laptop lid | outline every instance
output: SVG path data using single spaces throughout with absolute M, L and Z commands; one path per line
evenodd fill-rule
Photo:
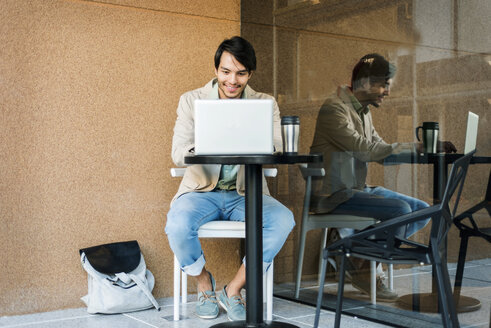
M 474 113 L 469 111 L 468 114 L 467 125 L 465 143 L 464 154 L 466 154 L 476 149 L 477 136 L 478 128 L 479 117 L 478 115 Z
M 195 115 L 195 154 L 200 155 L 228 155 L 235 154 L 239 155 L 252 154 L 273 154 L 273 99 L 233 99 L 220 100 L 200 99 L 195 101 L 194 107 Z

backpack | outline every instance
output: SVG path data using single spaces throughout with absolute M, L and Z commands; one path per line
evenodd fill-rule
M 137 311 L 154 307 L 160 311 L 159 305 L 151 293 L 155 283 L 154 275 L 147 269 L 137 241 L 126 241 L 100 245 L 79 250 L 83 268 L 88 272 L 88 294 L 80 299 L 87 305 L 87 311 L 92 314 L 98 313 L 109 314 Z

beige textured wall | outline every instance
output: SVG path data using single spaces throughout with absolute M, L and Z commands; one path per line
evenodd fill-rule
M 172 255 L 164 233 L 165 215 L 179 182 L 170 178 L 169 171 L 173 164 L 170 158 L 172 132 L 179 95 L 186 91 L 202 86 L 213 76 L 213 56 L 217 46 L 224 38 L 240 33 L 240 1 L 154 1 L 108 0 L 104 1 L 36 0 L 29 1 L 1 0 L 0 8 L 0 239 L 3 274 L 0 280 L 0 316 L 83 306 L 79 298 L 87 292 L 86 275 L 79 262 L 78 249 L 103 243 L 137 239 L 140 244 L 148 266 L 156 278 L 155 296 L 160 297 L 172 295 Z M 221 283 L 230 278 L 240 263 L 238 242 L 212 242 L 204 244 L 211 270 L 216 268 L 220 260 L 231 264 L 228 271 L 216 272 L 216 278 Z
M 253 84 L 269 89 L 278 99 L 282 115 L 299 115 L 301 121 L 300 150 L 308 153 L 313 137 L 317 113 L 324 100 L 341 84 L 349 84 L 353 67 L 362 56 L 368 53 L 378 52 L 396 63 L 398 70 L 390 95 L 381 107 L 372 111 L 377 132 L 388 142 L 415 142 L 414 129 L 424 121 L 433 120 L 440 122 L 442 139 L 453 141 L 459 150 L 463 152 L 467 111 L 471 110 L 480 115 L 478 142 L 478 155 L 491 156 L 490 108 L 491 104 L 491 24 L 488 18 L 491 13 L 491 2 L 483 0 L 467 1 L 437 0 L 433 1 L 415 0 L 386 1 L 370 0 L 352 2 L 348 1 L 307 0 L 301 1 L 278 0 L 275 8 L 258 0 L 243 0 L 242 5 L 242 36 L 254 39 L 258 53 L 266 53 L 258 60 L 271 63 L 261 77 L 261 81 L 255 80 Z M 275 263 L 275 281 L 293 281 L 295 273 L 304 183 L 296 167 L 281 167 L 278 178 L 274 182 L 274 195 L 294 211 L 297 225 Z M 369 182 L 387 187 L 432 202 L 432 172 L 428 167 L 404 165 L 393 167 L 371 164 Z M 490 166 L 471 166 L 463 197 L 461 210 L 483 199 Z M 320 235 L 319 230 L 308 233 L 304 275 L 317 275 Z M 467 259 L 488 257 L 491 247 L 483 240 L 472 240 Z M 449 243 L 449 261 L 455 261 L 459 243 Z M 458 232 L 452 229 L 450 240 L 458 240 Z M 416 237 L 425 238 L 426 231 Z

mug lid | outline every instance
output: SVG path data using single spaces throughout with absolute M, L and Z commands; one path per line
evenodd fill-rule
M 281 123 L 282 125 L 293 124 L 300 124 L 300 121 L 298 116 L 283 116 L 281 119 Z
M 423 122 L 423 128 L 426 129 L 439 129 L 439 123 L 437 122 Z

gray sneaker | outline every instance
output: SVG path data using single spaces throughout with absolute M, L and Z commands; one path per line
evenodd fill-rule
M 212 290 L 208 291 L 202 292 L 198 290 L 198 301 L 196 307 L 196 313 L 198 317 L 205 319 L 213 319 L 217 317 L 219 313 L 219 309 L 218 304 L 216 297 L 215 291 L 216 283 L 212 275 L 208 272 L 211 282 L 212 286 Z
M 246 315 L 245 302 L 241 296 L 234 296 L 228 297 L 226 291 L 226 287 L 225 285 L 219 297 L 219 304 L 227 311 L 228 319 L 232 321 L 246 320 Z
M 398 295 L 386 287 L 381 277 L 376 277 L 376 296 L 377 300 L 391 302 L 397 301 Z M 370 274 L 353 274 L 351 282 L 353 287 L 366 294 L 370 295 Z

